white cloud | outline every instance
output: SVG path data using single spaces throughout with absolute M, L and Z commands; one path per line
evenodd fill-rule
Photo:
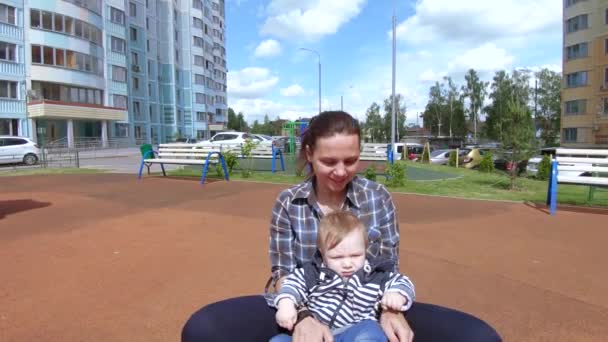
M 279 42 L 273 39 L 269 39 L 261 42 L 256 48 L 254 53 L 255 57 L 273 57 L 277 56 L 281 54 L 281 46 Z
M 431 82 L 440 81 L 447 74 L 439 72 L 436 72 L 431 69 L 427 69 L 418 76 L 419 80 L 423 82 Z
M 339 1 L 335 0 L 330 1 L 314 0 L 272 0 L 266 9 L 268 16 L 261 28 L 260 33 L 274 36 L 286 39 L 301 39 L 309 41 L 317 40 L 326 35 L 330 35 L 336 33 L 340 27 L 347 23 L 359 14 L 366 0 L 343 0 Z
M 229 106 L 235 110 L 235 112 L 243 112 L 247 121 L 251 123 L 255 120 L 262 121 L 265 115 L 268 115 L 271 120 L 279 117 L 282 119 L 295 120 L 302 117 L 309 117 L 315 114 L 317 111 L 306 110 L 302 107 L 297 105 L 280 103 L 264 99 L 240 99 L 233 101 L 229 100 Z
M 473 68 L 478 71 L 491 71 L 510 68 L 514 60 L 514 57 L 508 54 L 506 50 L 498 47 L 492 43 L 487 43 L 483 45 L 469 50 L 457 56 L 452 62 L 448 63 L 448 68 L 452 71 L 461 71 Z
M 270 70 L 265 68 L 253 67 L 248 67 L 241 70 L 233 71 L 228 72 L 227 79 L 227 84 L 229 96 L 236 98 L 243 98 L 250 99 L 262 97 L 270 92 L 270 90 L 278 83 L 279 78 L 271 75 Z
M 535 34 L 543 34 L 560 31 L 562 16 L 562 2 L 553 0 L 510 0 L 496 1 L 474 0 L 461 1 L 445 0 L 421 0 L 416 3 L 415 14 L 399 24 L 396 30 L 398 39 L 402 40 L 411 44 L 418 44 L 438 40 L 444 40 L 450 42 L 460 42 L 465 41 L 480 44 L 505 38 L 526 37 Z
M 286 88 L 281 89 L 280 92 L 282 96 L 289 97 L 300 96 L 305 94 L 306 93 L 304 89 L 298 84 L 293 84 Z

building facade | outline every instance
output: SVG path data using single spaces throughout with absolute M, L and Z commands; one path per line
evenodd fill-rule
M 224 0 L 0 0 L 0 134 L 25 135 L 43 144 L 62 142 L 70 146 L 77 146 L 79 142 L 96 141 L 106 145 L 113 140 L 134 144 L 167 142 L 179 136 L 203 138 L 224 129 L 226 121 L 226 65 L 224 11 Z
M 561 131 L 561 145 L 567 147 L 591 147 L 604 148 L 608 147 L 608 0 L 564 0 L 563 23 L 563 75 L 562 102 Z

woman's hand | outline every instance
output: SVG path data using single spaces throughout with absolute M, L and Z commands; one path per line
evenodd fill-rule
M 386 310 L 382 312 L 380 319 L 380 323 L 389 341 L 390 342 L 412 342 L 413 340 L 414 334 L 404 317 L 403 313 L 399 311 L 390 310 Z
M 295 326 L 292 336 L 292 342 L 333 342 L 333 336 L 329 328 L 325 325 L 318 321 L 312 317 L 306 317 Z

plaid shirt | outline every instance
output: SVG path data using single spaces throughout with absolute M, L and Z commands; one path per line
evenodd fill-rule
M 270 228 L 269 249 L 273 284 L 279 278 L 288 274 L 296 268 L 312 260 L 317 248 L 316 244 L 318 223 L 324 215 L 317 202 L 313 188 L 313 180 L 311 179 L 285 190 L 280 193 L 273 208 Z M 380 255 L 394 260 L 396 273 L 399 268 L 398 262 L 399 228 L 396 216 L 395 207 L 390 194 L 384 186 L 375 182 L 356 176 L 348 186 L 344 209 L 348 210 L 358 216 L 368 230 L 369 246 L 367 251 L 368 257 L 376 257 Z

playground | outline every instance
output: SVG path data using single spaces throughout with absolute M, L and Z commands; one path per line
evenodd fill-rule
M 0 179 L 0 267 L 2 274 L 0 293 L 0 341 L 177 341 L 184 321 L 202 305 L 228 297 L 261 293 L 270 271 L 267 253 L 268 222 L 275 197 L 286 185 L 211 180 L 202 187 L 197 181 L 150 176 L 138 182 L 134 175 L 97 174 L 89 175 L 24 176 Z M 596 209 L 561 208 L 556 216 L 549 216 L 546 207 L 516 203 L 467 200 L 395 194 L 401 229 L 401 270 L 412 278 L 416 285 L 418 300 L 460 309 L 484 319 L 497 329 L 506 341 L 604 341 L 608 333 L 608 276 L 606 272 L 605 243 L 608 239 L 605 223 L 608 211 Z

